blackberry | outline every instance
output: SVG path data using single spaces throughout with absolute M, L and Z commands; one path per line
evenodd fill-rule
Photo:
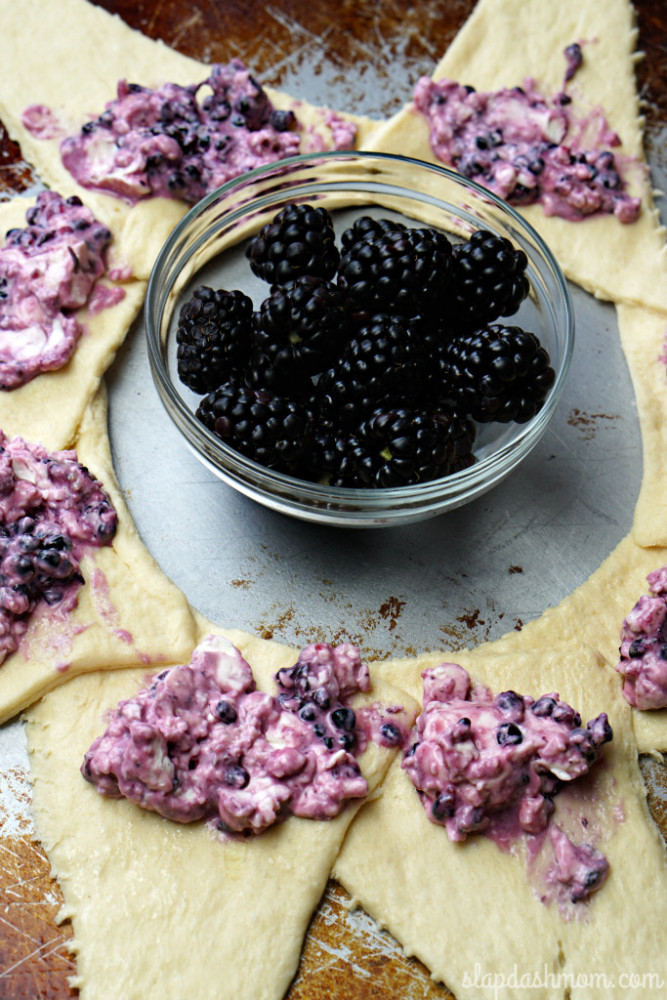
M 214 290 L 206 286 L 200 286 L 194 290 L 192 296 L 181 308 L 176 334 L 177 348 L 177 369 L 181 381 L 195 392 L 202 394 L 210 392 L 228 377 L 230 373 L 244 362 L 249 353 L 253 310 L 252 301 L 241 291 Z
M 321 417 L 335 420 L 340 428 L 349 428 L 358 424 L 382 401 L 412 402 L 419 393 L 423 376 L 424 360 L 422 344 L 407 318 L 380 313 L 369 323 L 361 328 L 348 343 L 336 364 L 323 373 L 317 385 L 314 397 L 316 410 Z
M 476 437 L 476 426 L 470 417 L 457 409 L 453 404 L 442 403 L 433 413 L 434 418 L 446 432 L 450 450 L 449 457 L 450 470 L 452 473 L 464 470 L 474 464 L 475 460 L 473 452 L 473 448 Z
M 291 203 L 278 213 L 271 222 L 264 225 L 246 248 L 246 256 L 254 274 L 271 284 L 285 284 L 303 275 L 331 278 L 335 275 L 340 259 L 331 218 L 325 207 Z
M 478 422 L 527 422 L 539 411 L 556 377 L 548 354 L 535 335 L 518 327 L 495 324 L 477 332 L 454 339 L 445 351 L 443 371 L 448 393 L 457 406 Z
M 523 251 L 515 249 L 507 238 L 496 236 L 485 230 L 478 230 L 467 242 L 454 245 L 451 286 L 451 321 L 463 329 L 477 329 L 503 316 L 514 315 L 529 292 L 529 284 L 525 274 L 528 259 Z
M 237 379 L 230 379 L 201 400 L 195 415 L 221 440 L 242 454 L 267 468 L 296 475 L 302 457 L 308 448 L 312 434 L 312 421 L 304 407 L 297 403 L 266 391 L 249 389 Z
M 447 317 L 437 318 L 417 317 L 413 322 L 417 332 L 421 339 L 423 346 L 424 354 L 428 361 L 424 366 L 424 373 L 423 392 L 421 398 L 422 404 L 437 409 L 440 403 L 448 399 L 449 393 L 446 377 L 447 366 L 446 353 L 449 345 L 461 333 L 452 327 Z
M 341 244 L 345 251 L 354 244 L 362 240 L 383 235 L 388 232 L 397 231 L 404 231 L 408 228 L 402 223 L 384 218 L 378 219 L 368 216 L 362 216 L 357 218 L 351 226 L 342 233 Z
M 318 424 L 315 428 L 309 453 L 306 457 L 304 464 L 308 478 L 319 483 L 336 487 L 350 487 L 356 485 L 356 474 L 349 450 L 349 433 L 337 429 L 330 424 Z
M 269 297 L 264 300 L 254 318 L 253 343 L 254 353 L 267 357 L 276 370 L 283 369 L 287 377 L 292 381 L 318 373 L 323 370 L 338 353 L 343 342 L 346 328 L 346 317 L 341 294 L 335 285 L 323 278 L 305 275 L 283 286 L 276 286 Z
M 342 253 L 338 274 L 338 283 L 345 291 L 351 311 L 389 312 L 412 316 L 435 305 L 449 282 L 452 253 L 451 244 L 444 234 L 431 229 L 389 230 L 379 236 L 370 236 L 353 243 Z
M 241 374 L 243 383 L 250 389 L 267 391 L 275 395 L 281 395 L 287 398 L 303 401 L 308 399 L 312 391 L 312 378 L 296 372 L 288 351 L 277 352 L 271 355 L 265 353 L 260 350 L 253 350 Z
M 404 409 L 388 410 L 377 409 L 359 428 L 350 441 L 350 456 L 358 477 L 358 485 L 372 488 L 397 487 L 429 481 L 453 473 L 464 466 L 456 443 L 457 429 L 453 415 L 449 421 L 424 411 Z

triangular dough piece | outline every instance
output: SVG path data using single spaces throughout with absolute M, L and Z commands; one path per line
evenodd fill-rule
M 479 647 L 471 655 L 487 658 L 499 653 L 505 656 L 514 653 L 522 655 L 530 650 L 536 654 L 545 649 L 558 649 L 583 642 L 600 652 L 608 664 L 619 691 L 622 687 L 622 677 L 613 670 L 619 658 L 621 623 L 639 598 L 648 591 L 647 574 L 667 563 L 667 547 L 647 548 L 637 545 L 632 536 L 626 536 L 596 571 L 579 587 L 556 606 L 545 610 L 541 616 L 527 623 L 520 632 L 513 631 L 493 642 Z M 632 709 L 632 721 L 639 752 L 667 751 L 667 709 L 644 711 Z
M 150 87 L 170 82 L 186 85 L 204 81 L 210 68 L 132 29 L 119 18 L 84 0 L 25 0 L 21 4 L 3 3 L 0 59 L 3 69 L 0 85 L 0 116 L 12 138 L 19 142 L 24 158 L 34 166 L 43 182 L 63 194 L 78 193 L 100 219 L 119 237 L 115 250 L 120 262 L 129 264 L 135 277 L 147 279 L 158 251 L 169 233 L 190 207 L 180 200 L 150 199 L 132 208 L 117 198 L 83 191 L 61 163 L 57 139 L 37 140 L 23 126 L 20 115 L 29 104 L 41 104 L 53 109 L 72 133 L 78 131 L 84 121 L 101 113 L 106 103 L 115 98 L 118 81 L 124 78 Z M 305 127 L 303 146 L 309 145 L 309 128 L 320 134 L 324 149 L 327 142 L 326 110 L 266 87 L 266 92 L 276 107 L 293 109 Z M 376 125 L 370 119 L 343 114 L 339 116 L 358 123 L 358 144 L 363 144 Z M 121 240 L 119 232 L 129 223 Z
M 382 799 L 365 806 L 353 824 L 335 866 L 334 875 L 360 905 L 426 965 L 436 980 L 445 982 L 459 1000 L 475 1000 L 488 995 L 504 1000 L 532 997 L 549 1000 L 658 1000 L 664 996 L 667 968 L 663 938 L 667 909 L 667 865 L 664 844 L 647 811 L 632 732 L 630 713 L 609 670 L 582 647 L 554 653 L 544 646 L 541 651 L 501 656 L 454 653 L 449 656 L 495 691 L 510 689 L 537 695 L 555 689 L 587 719 L 607 710 L 614 732 L 613 742 L 604 748 L 605 762 L 594 767 L 586 793 L 564 791 L 556 800 L 556 821 L 573 832 L 576 843 L 585 840 L 581 817 L 588 819 L 588 833 L 601 832 L 600 848 L 611 863 L 607 883 L 591 898 L 581 919 L 563 920 L 555 906 L 543 906 L 529 884 L 521 852 L 503 852 L 484 837 L 469 837 L 463 844 L 452 844 L 443 829 L 429 822 L 400 763 L 395 761 L 384 783 Z M 444 659 L 432 655 L 422 661 L 408 660 L 375 664 L 380 675 L 421 698 L 420 670 Z
M 539 204 L 520 209 L 522 215 L 535 227 L 552 249 L 567 277 L 598 297 L 612 301 L 633 303 L 667 311 L 667 254 L 665 236 L 654 207 L 650 185 L 644 174 L 642 129 L 634 76 L 636 30 L 633 10 L 628 0 L 610 0 L 603 4 L 567 0 L 558 4 L 557 17 L 549 0 L 481 0 L 433 72 L 434 79 L 448 78 L 484 91 L 521 85 L 525 77 L 533 77 L 542 93 L 549 97 L 561 91 L 566 65 L 562 50 L 574 42 L 583 43 L 584 63 L 568 86 L 574 114 L 583 117 L 596 107 L 601 107 L 622 142 L 614 154 L 635 158 L 630 193 L 642 197 L 642 212 L 636 224 L 623 224 L 610 215 L 577 222 L 546 216 Z M 370 138 L 367 148 L 436 161 L 429 145 L 427 120 L 408 105 Z
M 665 497 L 667 438 L 667 370 L 665 364 L 665 318 L 660 314 L 636 307 L 618 305 L 617 312 L 620 337 L 634 386 L 642 438 L 643 472 L 641 487 L 635 510 L 632 531 L 589 578 L 555 608 L 548 609 L 538 618 L 526 624 L 520 633 L 512 632 L 481 650 L 540 649 L 546 644 L 560 645 L 583 640 L 598 649 L 612 666 L 618 662 L 621 624 L 640 596 L 648 592 L 647 575 L 667 563 L 667 501 Z M 631 712 L 639 752 L 667 752 L 667 713 L 666 709 Z
M 62 450 L 72 445 L 86 408 L 98 388 L 102 375 L 109 366 L 142 305 L 146 286 L 145 282 L 129 281 L 122 284 L 125 295 L 117 304 L 93 314 L 87 309 L 79 310 L 76 315 L 84 329 L 73 356 L 62 369 L 42 373 L 25 385 L 10 391 L 0 391 L 0 428 L 10 436 L 20 435 L 29 441 L 40 442 L 49 450 Z M 0 205 L 0 233 L 5 234 L 10 228 L 24 228 L 26 224 L 25 213 L 35 202 L 34 198 L 17 197 Z M 99 283 L 113 286 L 113 282 L 103 277 Z M 87 204 L 86 191 L 81 199 Z
M 134 692 L 146 675 L 141 669 L 81 677 L 49 695 L 27 713 L 27 727 L 34 792 L 33 810 L 38 834 L 43 841 L 65 896 L 65 915 L 72 917 L 78 972 L 75 982 L 83 1000 L 108 1000 L 110 982 L 115 996 L 128 1000 L 177 1000 L 190 995 L 206 1000 L 281 1000 L 295 972 L 309 919 L 320 898 L 345 833 L 359 805 L 351 804 L 334 820 L 321 822 L 291 817 L 258 837 L 240 841 L 219 842 L 201 822 L 181 826 L 126 801 L 105 800 L 79 773 L 84 753 L 103 728 L 103 713 Z M 241 651 L 251 665 L 259 688 L 272 692 L 274 672 L 295 662 L 295 650 L 236 631 L 221 630 L 200 619 L 200 638 L 213 631 L 226 635 Z M 376 788 L 395 753 L 371 744 L 359 761 L 372 790 Z M 369 698 L 391 704 L 411 702 L 401 692 L 375 681 Z
M 86 582 L 79 591 L 77 607 L 67 615 L 49 608 L 36 610 L 18 649 L 0 665 L 0 723 L 14 716 L 49 690 L 84 672 L 143 664 L 171 662 L 188 656 L 194 644 L 195 626 L 193 616 L 185 597 L 162 572 L 140 539 L 115 480 L 107 435 L 105 392 L 102 388 L 86 413 L 75 446 L 78 458 L 102 484 L 110 496 L 118 515 L 118 530 L 112 544 L 95 550 L 93 556 L 83 558 L 81 569 Z
M 634 387 L 641 432 L 643 455 L 643 472 L 640 492 L 635 509 L 632 532 L 635 543 L 644 546 L 667 546 L 667 497 L 665 487 L 667 480 L 667 323 L 665 316 L 649 310 L 619 304 L 617 311 L 620 338 Z

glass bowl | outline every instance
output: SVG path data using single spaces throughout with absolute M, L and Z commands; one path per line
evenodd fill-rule
M 166 410 L 193 452 L 214 474 L 235 489 L 267 507 L 295 517 L 334 526 L 377 527 L 409 523 L 437 515 L 467 503 L 499 484 L 528 454 L 543 435 L 559 400 L 571 361 L 574 338 L 573 315 L 565 279 L 556 260 L 540 236 L 513 209 L 480 186 L 447 169 L 403 156 L 358 152 L 327 152 L 289 158 L 252 171 L 222 186 L 193 207 L 173 231 L 158 256 L 149 281 L 145 311 L 148 350 L 153 379 Z M 466 239 L 472 231 L 482 228 L 509 239 L 527 255 L 531 293 L 508 323 L 533 331 L 547 350 L 557 376 L 542 408 L 527 424 L 479 424 L 474 451 L 476 461 L 471 467 L 440 479 L 407 486 L 373 489 L 332 487 L 302 480 L 263 467 L 227 446 L 194 416 L 200 398 L 179 381 L 176 357 L 176 329 L 180 307 L 198 285 L 241 290 L 252 297 L 256 309 L 270 287 L 252 274 L 244 250 L 249 239 L 291 201 L 325 206 L 333 217 L 337 238 L 356 216 L 369 214 L 442 229 L 453 239 Z

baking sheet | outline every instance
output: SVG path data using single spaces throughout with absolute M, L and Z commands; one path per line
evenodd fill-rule
M 164 411 L 151 382 L 141 321 L 137 323 L 109 374 L 111 443 L 118 476 L 134 519 L 149 550 L 197 608 L 214 621 L 299 646 L 315 640 L 356 642 L 368 659 L 471 646 L 518 628 L 564 597 L 588 577 L 629 530 L 642 472 L 641 444 L 632 389 L 619 341 L 614 309 L 571 286 L 578 338 L 568 386 L 546 436 L 510 479 L 469 506 L 431 521 L 401 528 L 343 531 L 292 520 L 252 503 L 217 480 L 188 451 Z M 311 101 L 377 117 L 391 114 L 407 99 L 419 74 L 429 71 L 474 5 L 468 0 L 424 0 L 415 8 L 403 0 L 362 0 L 354 5 L 338 0 L 275 0 L 271 3 L 165 0 L 105 2 L 101 6 L 120 13 L 132 26 L 209 62 L 242 56 L 263 81 Z M 69 930 L 55 925 L 61 900 L 44 855 L 31 833 L 26 759 L 21 726 L 15 723 L 0 729 L 0 998 L 69 997 L 66 977 L 75 971 L 65 945 Z M 448 996 L 415 961 L 403 958 L 395 943 L 362 913 L 348 915 L 344 891 L 331 884 L 311 926 L 300 972 L 289 994 L 290 1000 L 323 996 L 425 1000 Z M 639 2 L 640 45 L 648 55 L 637 71 L 647 105 L 647 140 L 656 186 L 667 185 L 667 97 L 660 64 L 667 14 L 658 0 Z M 35 181 L 16 148 L 5 140 L 0 147 L 3 189 L 17 192 Z M 664 767 L 646 760 L 653 811 L 665 831 Z

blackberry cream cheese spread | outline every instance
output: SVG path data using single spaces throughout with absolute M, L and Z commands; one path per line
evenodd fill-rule
M 84 581 L 80 569 L 80 560 L 87 548 L 109 544 L 116 533 L 117 515 L 101 485 L 78 461 L 74 451 L 48 453 L 41 445 L 28 443 L 20 438 L 9 439 L 0 430 L 0 662 L 17 647 L 28 626 L 30 615 L 40 603 L 67 612 L 76 605 L 78 589 Z
M 227 181 L 255 167 L 298 154 L 303 139 L 317 141 L 299 122 L 293 111 L 276 109 L 263 89 L 240 60 L 234 59 L 229 64 L 213 66 L 208 79 L 189 87 L 167 82 L 156 90 L 122 80 L 118 83 L 117 96 L 96 119 L 86 122 L 78 134 L 64 137 L 59 146 L 65 167 L 83 187 L 119 196 L 131 203 L 150 196 L 177 198 L 193 204 Z M 48 108 L 39 105 L 25 109 L 22 123 L 38 137 L 57 137 L 58 126 Z M 333 149 L 353 148 L 357 128 L 331 112 L 323 118 Z
M 545 873 L 545 881 L 547 885 L 566 893 L 571 903 L 577 903 L 586 899 L 590 893 L 600 888 L 606 880 L 609 872 L 609 864 L 605 856 L 597 849 L 589 844 L 575 845 L 563 830 L 554 823 L 549 826 L 549 835 L 554 854 L 554 860 Z
M 105 253 L 112 235 L 75 196 L 65 199 L 54 191 L 43 191 L 26 214 L 27 227 L 8 230 L 5 244 L 0 250 L 0 389 L 15 389 L 43 372 L 60 368 L 69 362 L 83 329 L 72 312 L 89 304 L 96 280 L 105 273 Z M 110 305 L 124 294 L 123 289 L 115 289 L 103 304 Z
M 417 720 L 415 743 L 404 752 L 403 766 L 419 794 L 429 820 L 445 827 L 450 841 L 461 842 L 471 833 L 484 832 L 493 837 L 494 824 L 512 819 L 517 836 L 522 833 L 539 834 L 546 830 L 554 807 L 553 798 L 562 786 L 589 772 L 603 744 L 612 739 L 612 731 L 604 712 L 583 727 L 578 713 L 553 693 L 534 699 L 509 690 L 494 696 L 484 685 L 473 685 L 467 672 L 457 664 L 445 663 L 423 671 L 423 709 Z M 572 878 L 572 896 L 579 894 L 578 881 L 584 855 L 572 844 L 570 856 L 556 834 L 558 846 L 556 876 L 560 883 Z M 590 885 L 601 883 L 599 875 Z
M 667 707 L 667 566 L 650 573 L 647 577 L 650 593 L 641 597 L 625 618 L 621 631 L 620 660 L 615 669 L 624 677 L 623 694 L 630 705 L 642 711 Z
M 369 789 L 355 755 L 362 752 L 371 738 L 391 748 L 402 744 L 407 731 L 399 708 L 383 709 L 376 704 L 355 711 L 349 704 L 353 693 L 370 690 L 368 671 L 355 646 L 315 643 L 303 649 L 294 667 L 278 671 L 276 696 L 257 690 L 251 668 L 235 646 L 222 636 L 210 635 L 197 646 L 188 664 L 170 668 L 153 677 L 148 687 L 118 705 L 104 734 L 94 742 L 83 761 L 82 773 L 102 794 L 115 798 L 126 797 L 145 808 L 182 823 L 205 819 L 221 832 L 256 834 L 289 815 L 325 820 L 338 815 L 347 800 L 365 797 Z
M 439 160 L 515 205 L 525 205 L 539 201 L 547 215 L 557 215 L 574 222 L 599 213 L 613 214 L 623 223 L 635 222 L 640 212 L 640 199 L 627 195 L 619 163 L 611 150 L 621 143 L 600 109 L 593 110 L 584 118 L 576 119 L 572 112 L 570 97 L 563 91 L 549 99 L 538 91 L 533 80 L 525 79 L 523 86 L 483 92 L 447 79 L 435 80 L 423 76 L 416 85 L 413 96 L 414 109 L 428 119 L 431 149 Z M 567 63 L 566 82 L 571 79 L 581 63 L 581 47 L 575 44 L 565 50 Z

